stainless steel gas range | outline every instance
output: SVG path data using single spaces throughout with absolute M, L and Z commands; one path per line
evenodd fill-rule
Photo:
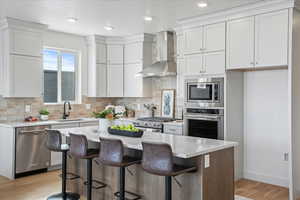
M 171 118 L 155 117 L 146 117 L 144 118 L 139 118 L 135 121 L 133 122 L 134 126 L 139 128 L 140 129 L 149 131 L 154 132 L 158 132 L 163 133 L 163 123 L 168 122 L 174 121 L 176 120 Z

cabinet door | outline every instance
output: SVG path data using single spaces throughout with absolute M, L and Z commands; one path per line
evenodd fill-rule
M 42 34 L 40 33 L 32 32 L 28 31 L 24 31 L 12 30 L 11 33 L 11 40 L 10 53 L 15 54 L 33 56 L 41 56 L 42 54 Z
M 225 72 L 225 52 L 223 51 L 218 51 L 220 52 L 216 52 L 203 54 L 203 66 L 205 73 L 210 74 L 224 74 Z
M 97 64 L 97 79 L 96 77 L 97 81 L 97 97 L 106 97 L 107 95 L 107 68 L 106 64 Z
M 136 74 L 142 70 L 142 68 L 141 64 L 126 64 L 124 67 L 124 96 L 127 97 L 142 97 L 143 95 L 142 86 L 143 88 L 143 78 L 139 76 L 136 76 Z
M 177 62 L 177 96 L 181 98 L 185 97 L 184 96 L 184 76 L 186 73 L 184 59 L 178 59 Z
M 126 64 L 133 63 L 140 63 L 142 61 L 143 57 L 143 43 L 133 43 L 125 45 L 124 52 L 124 61 Z
M 107 48 L 108 63 L 111 64 L 123 64 L 124 60 L 123 62 L 123 45 L 108 45 Z
M 202 54 L 192 54 L 194 55 L 189 55 L 185 57 L 185 64 L 186 74 L 190 75 L 197 74 L 204 72 L 203 67 L 203 58 Z
M 11 85 L 12 83 L 11 92 L 11 96 L 14 97 L 41 97 L 42 91 L 42 63 L 41 58 L 37 57 L 19 56 L 15 55 L 11 55 L 12 72 L 11 77 Z
M 181 57 L 179 58 L 183 57 L 184 51 L 184 38 L 183 34 L 179 34 L 175 36 L 177 37 L 176 44 L 176 51 L 177 57 Z
M 108 72 L 108 83 L 107 81 L 108 86 L 108 90 L 107 92 L 109 97 L 123 97 L 123 65 L 113 65 L 115 66 L 110 66 L 107 68 Z
M 250 17 L 237 20 L 229 21 L 227 25 L 227 69 L 237 69 L 250 68 L 254 67 L 254 17 Z
M 188 30 L 183 34 L 185 34 L 184 43 L 185 44 L 184 53 L 187 54 L 195 53 L 200 52 L 203 48 L 203 27 L 199 27 L 194 29 Z
M 215 24 L 204 26 L 203 37 L 203 51 L 207 52 L 218 51 L 224 51 L 225 49 L 225 34 L 226 36 L 225 29 L 225 23 L 217 23 L 219 24 Z
M 256 41 L 255 45 L 256 49 L 255 59 L 256 63 L 256 67 L 280 66 L 288 65 L 288 29 L 289 31 L 288 22 L 289 24 L 288 15 L 288 10 L 284 10 L 282 11 L 276 12 L 259 15 L 255 18 L 256 26 L 255 31 L 256 29 Z
M 105 44 L 97 43 L 96 46 L 96 63 L 107 63 L 107 51 L 106 46 Z

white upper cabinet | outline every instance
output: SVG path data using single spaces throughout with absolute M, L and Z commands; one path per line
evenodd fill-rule
M 108 66 L 107 71 L 108 69 L 107 76 L 107 96 L 110 97 L 122 97 L 124 96 L 123 89 L 123 73 L 123 64 L 121 65 L 116 65 Z
M 176 57 L 181 57 L 179 58 L 183 57 L 184 51 L 184 36 L 183 34 L 179 34 L 177 35 L 176 36 Z
M 107 95 L 107 68 L 106 64 L 97 64 L 97 78 L 96 80 L 97 84 L 96 89 L 97 87 L 97 92 L 96 92 L 97 97 L 106 97 Z
M 177 97 L 182 98 L 184 97 L 184 75 L 186 74 L 186 70 L 185 66 L 184 59 L 177 59 L 177 92 L 176 90 Z
M 135 43 L 126 44 L 124 48 L 124 62 L 125 64 L 134 63 L 141 63 L 143 58 L 143 43 L 139 42 Z
M 245 18 L 231 21 L 228 22 L 227 27 L 227 69 L 234 69 L 249 68 L 254 67 L 254 17 L 249 17 Z
M 289 29 L 288 10 L 282 10 L 280 11 L 272 12 L 251 17 L 244 18 L 228 22 L 227 27 L 227 69 L 236 69 L 259 68 L 275 67 L 288 65 L 288 35 Z
M 47 27 L 45 25 L 22 21 L 10 18 L 6 18 L 1 21 L 0 33 L 1 39 L 5 42 L 0 42 L 0 47 L 1 51 L 0 56 L 0 69 L 1 75 L 0 74 L 1 95 L 5 97 L 42 97 L 43 77 L 42 55 L 43 45 L 43 34 Z
M 197 28 L 191 29 L 184 32 L 184 53 L 187 54 L 197 53 L 202 51 L 203 47 L 203 27 L 199 27 Z
M 116 45 L 112 44 L 114 45 L 108 45 L 107 48 L 107 60 L 109 64 L 123 64 L 124 62 L 124 49 L 123 45 Z
M 203 51 L 207 52 L 218 51 L 225 51 L 225 22 L 223 23 L 221 23 L 204 26 L 203 31 Z
M 141 64 L 126 64 L 124 67 L 124 96 L 129 97 L 133 97 L 142 96 L 142 90 L 143 84 L 140 84 L 143 78 L 141 77 L 135 76 L 135 74 L 136 74 L 142 70 L 142 68 Z
M 224 74 L 225 72 L 225 52 L 223 51 L 217 51 L 219 52 L 215 52 L 203 54 L 203 72 L 201 73 L 212 74 Z
M 189 55 L 185 56 L 185 62 L 186 74 L 189 75 L 195 75 L 204 72 L 203 65 L 203 55 L 201 54 L 191 54 L 193 55 Z
M 11 40 L 10 47 L 10 53 L 13 54 L 32 56 L 40 57 L 42 54 L 42 34 L 38 32 L 26 31 L 15 30 L 11 30 L 10 33 L 10 42 Z
M 289 31 L 288 24 L 289 20 L 288 19 L 288 10 L 282 10 L 282 11 L 270 13 L 265 14 L 256 16 L 255 21 L 255 28 L 256 32 L 255 37 L 256 38 L 255 43 L 255 67 L 278 66 L 283 66 L 288 65 L 288 29 Z
M 11 83 L 10 97 L 40 97 L 42 93 L 42 84 L 43 86 L 42 79 L 42 59 L 38 57 L 21 56 L 17 55 L 12 55 L 11 54 L 10 59 L 11 64 L 10 65 L 12 69 Z
M 107 53 L 106 44 L 98 43 L 96 45 L 96 63 L 100 63 L 102 64 L 107 63 Z

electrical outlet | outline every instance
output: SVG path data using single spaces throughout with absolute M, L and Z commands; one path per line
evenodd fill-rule
M 205 168 L 209 168 L 210 166 L 210 155 L 208 154 L 204 156 L 204 166 Z
M 25 113 L 30 113 L 31 111 L 31 105 L 25 105 Z
M 284 153 L 284 161 L 289 161 L 289 154 L 288 153 Z
M 85 104 L 86 109 L 89 110 L 91 109 L 91 104 Z

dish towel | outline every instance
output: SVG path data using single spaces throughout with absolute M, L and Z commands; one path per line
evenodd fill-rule
M 241 196 L 235 195 L 235 200 L 251 200 L 253 199 L 243 197 Z

